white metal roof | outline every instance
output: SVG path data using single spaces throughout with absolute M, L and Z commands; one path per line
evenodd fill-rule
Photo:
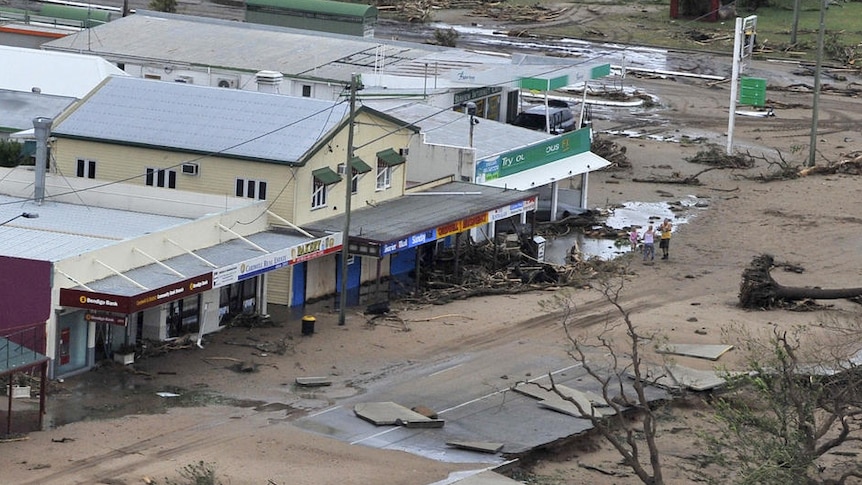
M 100 57 L 94 56 L 7 46 L 0 46 L 0 66 L 6 66 L 0 69 L 0 89 L 29 92 L 34 88 L 39 88 L 43 94 L 78 98 L 82 98 L 109 75 L 128 76 L 125 72 Z
M 434 107 L 422 102 L 389 100 L 368 100 L 363 103 L 397 118 L 421 127 L 425 142 L 429 144 L 462 147 L 469 147 L 470 121 L 468 115 L 451 110 Z M 480 118 L 477 124 L 473 126 L 473 146 L 476 151 L 476 160 L 488 158 L 521 147 L 553 138 L 553 136 L 546 133 Z
M 55 136 L 100 140 L 162 149 L 166 148 L 205 154 L 278 162 L 295 163 L 346 117 L 349 109 L 347 103 L 248 91 L 165 82 L 126 77 L 110 77 L 67 116 L 51 129 Z
M 191 219 L 48 201 L 38 204 L 30 199 L 0 195 L 0 224 L 25 212 L 38 214 L 37 218 L 20 217 L 0 226 L 0 255 L 29 259 L 55 262 L 114 244 L 120 241 L 141 236 L 187 222 Z
M 492 54 L 463 49 L 385 39 L 369 38 L 166 13 L 138 10 L 135 14 L 43 44 L 43 49 L 96 54 L 116 62 L 155 62 L 180 65 L 206 66 L 216 69 L 251 72 L 270 70 L 301 78 L 349 82 L 353 73 L 370 74 L 367 84 L 394 88 L 403 87 L 396 77 L 415 79 L 411 87 L 419 89 L 445 83 L 455 86 L 505 85 L 515 86 L 519 78 L 553 73 L 570 75 L 573 82 L 593 65 L 604 64 L 598 59 L 564 59 L 541 56 Z

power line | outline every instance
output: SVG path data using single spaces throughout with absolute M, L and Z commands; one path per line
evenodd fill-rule
M 198 156 L 160 169 L 161 170 L 168 170 L 182 166 L 183 164 L 197 162 L 212 157 L 217 156 L 228 151 L 252 142 L 307 120 L 328 111 L 331 113 L 336 107 L 345 102 L 343 99 L 326 108 L 317 111 L 306 116 L 261 134 L 227 147 Z M 81 189 L 77 189 L 44 197 L 47 198 L 54 198 L 102 188 L 148 176 L 144 173 L 104 183 Z M 21 201 L 0 203 L 0 206 L 20 203 Z M 31 198 L 24 201 L 32 201 L 36 198 Z

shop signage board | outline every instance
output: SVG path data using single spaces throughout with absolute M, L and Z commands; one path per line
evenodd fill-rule
M 526 200 L 517 202 L 489 212 L 489 217 L 491 221 L 496 221 L 508 218 L 515 215 L 535 210 L 537 201 L 536 197 L 534 197 Z
M 60 304 L 64 306 L 124 314 L 130 314 L 160 305 L 166 302 L 176 300 L 212 289 L 212 272 L 141 293 L 137 295 L 127 296 L 65 288 L 60 290 Z
M 342 249 L 342 232 L 310 240 L 281 250 L 216 269 L 213 273 L 213 287 L 221 287 L 268 272 L 330 254 Z
M 551 138 L 541 142 L 522 147 L 518 149 L 503 153 L 493 158 L 480 160 L 476 164 L 476 172 L 475 177 L 476 183 L 480 184 L 535 168 L 586 152 L 590 151 L 590 127 L 581 129 Z
M 536 209 L 536 196 L 500 208 L 470 216 L 466 218 L 447 223 L 432 229 L 417 233 L 398 240 L 385 243 L 381 247 L 380 257 L 394 253 L 430 242 L 477 227 L 482 226 L 491 222 L 532 210 Z
M 126 316 L 124 315 L 101 313 L 91 312 L 87 312 L 84 316 L 85 321 L 97 323 L 106 323 L 114 325 L 125 326 L 127 323 Z

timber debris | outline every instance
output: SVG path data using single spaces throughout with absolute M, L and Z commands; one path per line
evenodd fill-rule
M 632 164 L 627 158 L 626 151 L 626 147 L 622 146 L 615 142 L 599 136 L 594 136 L 591 146 L 591 152 L 611 162 L 611 165 L 605 168 L 604 170 L 624 169 L 631 168 Z
M 495 244 L 491 243 L 476 244 L 471 242 L 461 246 L 456 270 L 454 247 L 440 253 L 432 265 L 420 271 L 420 289 L 400 299 L 408 303 L 431 304 L 441 304 L 473 297 L 500 294 L 515 294 L 564 286 L 583 286 L 598 275 L 612 271 L 619 271 L 620 262 L 602 260 L 598 258 L 585 259 L 575 247 L 568 262 L 561 265 L 539 261 L 530 255 L 529 242 L 533 233 L 523 231 L 515 234 L 499 235 Z M 598 216 L 593 210 L 587 215 L 574 215 L 552 223 L 544 223 L 536 226 L 535 234 L 545 234 L 549 239 L 567 233 L 577 227 L 586 227 L 596 221 Z M 370 319 L 371 323 L 381 319 Z
M 537 3 L 532 5 L 509 5 L 499 1 L 469 0 L 410 0 L 406 1 L 394 0 L 378 0 L 375 4 L 378 9 L 385 12 L 393 11 L 399 20 L 415 23 L 423 23 L 433 20 L 433 11 L 441 9 L 451 9 L 470 10 L 472 15 L 513 22 L 536 23 L 557 20 L 566 13 L 569 9 L 565 7 L 551 7 Z
M 739 303 L 742 308 L 763 310 L 775 308 L 796 309 L 807 309 L 811 307 L 810 300 L 827 299 L 846 299 L 862 296 L 862 288 L 823 289 L 811 287 L 786 287 L 779 284 L 772 278 L 771 271 L 774 267 L 785 266 L 774 261 L 774 256 L 763 254 L 755 257 L 743 272 L 739 295 Z M 792 271 L 799 272 L 799 266 L 789 265 Z

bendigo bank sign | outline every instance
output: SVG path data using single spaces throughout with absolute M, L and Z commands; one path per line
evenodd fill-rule
M 176 300 L 208 290 L 212 288 L 212 273 L 206 274 L 132 296 L 124 296 L 73 289 L 60 289 L 60 305 L 71 307 L 105 311 L 115 313 L 130 314 L 159 305 L 166 302 Z

